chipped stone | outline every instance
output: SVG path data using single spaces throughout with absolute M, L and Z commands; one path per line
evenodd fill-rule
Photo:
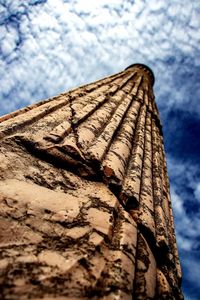
M 84 227 L 77 227 L 69 229 L 66 232 L 66 236 L 70 237 L 74 239 L 77 239 L 82 237 L 87 233 L 90 231 L 90 227 L 88 226 Z
M 90 242 L 94 244 L 95 246 L 99 245 L 103 243 L 104 239 L 102 236 L 95 232 L 94 232 L 90 235 L 89 242 Z
M 111 215 L 108 213 L 95 208 L 89 208 L 89 210 L 87 212 L 87 220 L 92 224 L 93 228 L 94 228 L 99 231 L 103 233 L 108 235 L 110 231 L 112 225 L 110 221 L 110 219 Z

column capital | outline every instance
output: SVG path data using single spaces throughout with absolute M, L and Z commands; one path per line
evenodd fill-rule
M 152 86 L 153 86 L 155 81 L 155 77 L 153 71 L 152 72 L 151 68 L 144 64 L 138 63 L 134 63 L 136 64 L 132 64 L 125 69 L 126 70 L 130 68 L 137 68 L 142 69 L 147 72 L 147 73 L 150 77 L 151 78 Z

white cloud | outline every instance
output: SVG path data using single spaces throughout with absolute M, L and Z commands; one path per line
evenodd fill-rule
M 183 274 L 184 277 L 197 292 L 200 287 L 199 258 L 200 238 L 200 234 L 199 230 L 200 226 L 200 217 L 199 204 L 200 196 L 199 169 L 197 164 L 193 164 L 190 162 L 181 163 L 176 159 L 168 155 L 168 170 L 171 177 L 171 195 L 175 221 L 176 234 L 181 261 L 184 273 Z M 190 293 L 186 288 L 185 293 L 185 299 L 193 299 L 197 300 L 198 296 L 191 296 Z
M 200 182 L 199 182 L 196 187 L 194 193 L 195 196 L 198 201 L 200 202 Z
M 136 61 L 146 63 L 153 67 L 156 77 L 156 89 L 158 100 L 163 98 L 165 94 L 169 93 L 174 85 L 174 80 L 177 76 L 176 61 L 167 72 L 162 72 L 166 67 L 166 61 L 170 55 L 177 59 L 182 55 L 187 54 L 192 51 L 196 53 L 195 48 L 200 39 L 196 29 L 199 22 L 196 12 L 197 5 L 186 1 L 182 5 L 178 0 L 173 3 L 153 0 L 148 3 L 144 1 L 77 1 L 65 2 L 60 0 L 56 1 L 40 1 L 40 4 L 36 5 L 39 1 L 6 1 L 4 6 L 0 5 L 3 10 L 2 25 L 2 34 L 6 36 L 2 44 L 2 54 L 8 57 L 10 66 L 0 70 L 1 79 L 7 71 L 11 79 L 16 80 L 13 70 L 28 62 L 30 68 L 25 68 L 26 75 L 22 80 L 23 95 L 27 93 L 26 100 L 19 97 L 19 92 L 13 90 L 12 86 L 6 88 L 6 94 L 3 90 L 0 95 L 3 101 L 9 101 L 5 97 L 9 93 L 16 102 L 13 106 L 20 107 L 20 101 L 25 100 L 27 104 L 34 99 L 28 99 L 30 94 L 35 94 L 35 101 L 41 98 L 50 96 L 63 91 L 74 85 L 78 85 L 87 81 L 92 81 L 111 73 L 119 71 L 128 65 Z M 174 93 L 168 101 L 167 110 L 175 104 L 177 106 L 189 100 L 182 98 L 183 93 L 190 86 L 190 83 L 181 87 L 179 92 Z M 33 72 L 40 74 L 40 84 L 46 92 L 41 94 Z M 60 60 L 64 67 L 56 67 L 60 58 L 65 56 L 69 58 Z M 17 49 L 17 56 L 11 54 L 16 48 L 16 43 L 21 40 Z M 28 90 L 27 77 L 32 82 L 31 91 Z M 197 65 L 200 60 L 200 56 L 194 54 L 194 59 Z M 166 87 L 160 90 L 161 82 L 167 82 Z M 69 67 L 71 61 L 73 65 L 76 60 L 76 69 Z M 5 23 L 10 17 L 9 29 Z M 39 66 L 45 62 L 45 71 Z M 60 71 L 64 80 L 57 80 L 60 76 Z M 41 60 L 41 53 L 45 55 L 45 59 Z M 186 33 L 185 28 L 188 23 L 190 24 Z M 195 109 L 192 104 L 189 109 Z M 49 85 L 50 80 L 54 81 Z M 50 72 L 54 68 L 54 73 Z M 70 69 L 70 72 L 64 71 Z M 0 88 L 2 83 L 0 79 Z
M 179 240 L 179 245 L 181 249 L 186 250 L 191 250 L 196 247 L 196 238 L 200 237 L 199 229 L 200 223 L 199 218 L 199 214 L 193 215 L 191 215 L 186 212 L 186 208 L 184 206 L 184 199 L 179 196 L 176 192 L 175 192 L 173 184 L 171 187 L 171 194 L 173 207 L 176 223 L 176 228 L 177 236 Z

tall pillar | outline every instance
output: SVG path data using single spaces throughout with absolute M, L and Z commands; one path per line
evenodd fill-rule
M 90 84 L 85 85 L 43 102 L 38 103 L 2 117 L 0 123 L 0 246 L 1 250 L 0 269 L 2 299 L 43 299 L 47 300 L 82 299 L 184 299 L 180 290 L 181 280 L 181 273 L 174 231 L 173 217 L 163 142 L 162 127 L 153 92 L 154 75 L 146 65 L 134 64 L 121 72 Z

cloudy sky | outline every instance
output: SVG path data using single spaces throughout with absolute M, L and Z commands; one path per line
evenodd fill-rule
M 155 74 L 156 80 L 154 89 L 164 127 L 165 142 L 171 186 L 171 192 L 174 210 L 178 245 L 184 274 L 183 287 L 186 300 L 194 300 L 199 299 L 200 291 L 200 273 L 199 269 L 200 259 L 200 170 L 198 166 L 200 162 L 200 55 L 200 1 L 182 0 L 167 1 L 153 0 L 65 0 L 0 0 L 0 115 L 6 114 L 19 108 L 60 93 L 69 89 L 121 71 L 129 65 L 138 62 L 146 64 L 151 67 Z

